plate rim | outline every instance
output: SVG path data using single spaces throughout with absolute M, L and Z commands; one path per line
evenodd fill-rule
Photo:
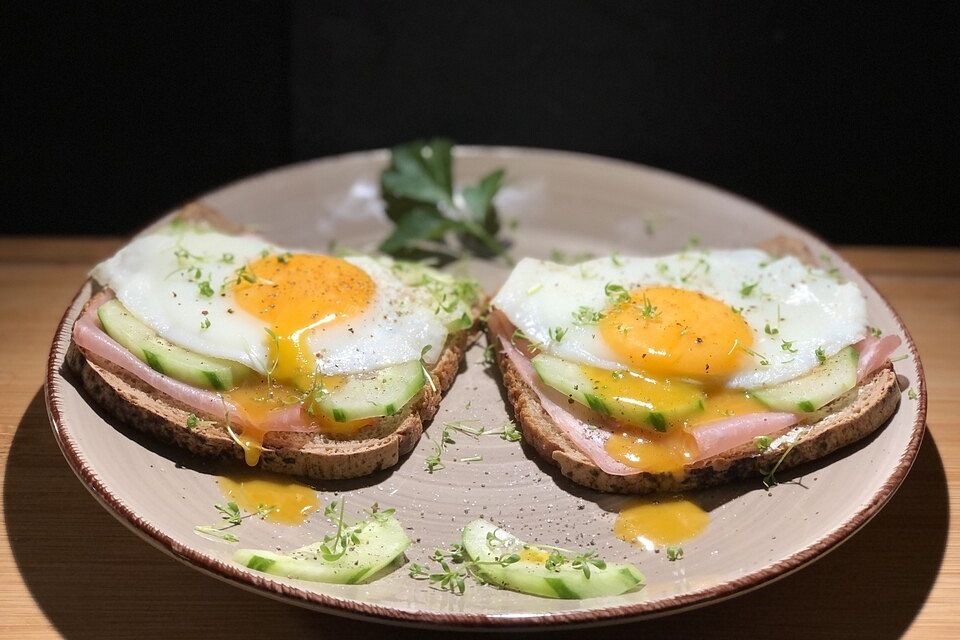
M 44 398 L 55 439 L 74 474 L 107 511 L 148 543 L 192 568 L 233 585 L 291 604 L 345 617 L 427 628 L 528 629 L 532 627 L 585 626 L 620 623 L 643 618 L 658 617 L 713 604 L 753 591 L 785 577 L 829 553 L 867 524 L 894 495 L 915 461 L 926 428 L 927 392 L 922 363 L 912 335 L 885 296 L 818 234 L 745 197 L 691 177 L 630 161 L 585 153 L 529 147 L 457 145 L 456 156 L 540 155 L 565 156 L 573 160 L 610 163 L 667 177 L 742 202 L 823 243 L 845 267 L 862 276 L 893 317 L 916 366 L 918 394 L 915 419 L 906 446 L 894 468 L 871 498 L 837 527 L 809 545 L 776 562 L 745 575 L 712 586 L 652 601 L 581 610 L 531 614 L 443 613 L 426 610 L 410 610 L 359 601 L 291 586 L 247 571 L 177 541 L 141 517 L 112 492 L 80 454 L 79 448 L 69 429 L 60 397 L 60 369 L 71 339 L 68 324 L 87 294 L 89 279 L 82 284 L 59 321 L 48 357 L 44 386 Z M 198 199 L 248 180 L 326 162 L 384 155 L 389 149 L 373 149 L 312 159 L 287 165 L 232 181 L 202 195 Z

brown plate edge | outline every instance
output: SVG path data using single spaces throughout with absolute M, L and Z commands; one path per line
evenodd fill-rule
M 74 297 L 61 319 L 49 354 L 44 386 L 44 397 L 55 438 L 71 468 L 91 494 L 122 523 L 158 549 L 207 574 L 242 588 L 286 602 L 336 615 L 417 627 L 503 630 L 613 624 L 644 618 L 658 617 L 723 601 L 749 592 L 783 578 L 831 551 L 869 522 L 896 492 L 915 460 L 925 429 L 927 395 L 923 367 L 914 341 L 899 315 L 884 296 L 868 283 L 894 317 L 915 363 L 918 389 L 917 415 L 908 444 L 895 468 L 872 499 L 842 525 L 814 543 L 784 559 L 745 576 L 704 589 L 655 601 L 595 609 L 544 614 L 517 614 L 438 613 L 406 610 L 359 602 L 294 587 L 252 574 L 234 565 L 182 545 L 142 518 L 108 490 L 94 470 L 81 458 L 75 442 L 65 428 L 57 378 L 70 338 L 69 324 L 85 301 L 89 283 L 85 283 Z M 677 178 L 756 207 L 802 234 L 815 237 L 827 246 L 831 246 L 814 233 L 747 199 L 714 186 L 674 173 L 626 161 L 587 154 L 541 149 L 504 147 L 471 147 L 463 147 L 467 153 L 476 154 L 481 152 L 523 154 L 550 153 L 627 166 Z M 835 251 L 833 257 L 850 270 L 859 273 Z M 347 154 L 353 156 L 383 153 L 383 149 Z

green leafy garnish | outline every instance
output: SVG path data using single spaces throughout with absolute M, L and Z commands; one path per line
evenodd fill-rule
M 574 324 L 581 325 L 589 325 L 598 323 L 605 316 L 602 312 L 594 310 L 585 306 L 579 306 L 577 311 L 572 313 Z
M 566 328 L 561 327 L 553 327 L 549 329 L 549 335 L 551 339 L 555 342 L 562 342 L 563 338 L 567 332 Z
M 669 561 L 673 562 L 682 559 L 684 556 L 684 551 L 682 547 L 678 546 L 668 546 L 666 550 L 666 554 Z
M 194 531 L 199 535 L 216 539 L 231 543 L 239 543 L 239 538 L 228 530 L 241 525 L 244 520 L 254 516 L 263 519 L 278 508 L 274 506 L 260 504 L 255 512 L 243 514 L 237 504 L 231 501 L 224 504 L 214 504 L 215 508 L 220 514 L 222 520 L 227 521 L 224 526 L 209 525 L 202 525 L 194 527 Z
M 605 287 L 605 295 L 615 304 L 620 304 L 629 302 L 630 298 L 630 294 L 623 286 L 609 282 Z
M 452 141 L 440 138 L 429 140 L 418 140 L 392 148 L 390 165 L 381 173 L 381 194 L 386 204 L 386 215 L 396 225 L 393 231 L 378 247 L 383 253 L 408 258 L 434 257 L 443 260 L 451 260 L 465 253 L 487 258 L 506 255 L 506 244 L 498 236 L 502 227 L 493 200 L 502 185 L 505 171 L 498 169 L 485 176 L 476 184 L 464 188 L 460 194 L 454 193 Z
M 743 283 L 743 284 L 740 290 L 740 295 L 744 297 L 749 297 L 758 285 L 758 281 L 753 283 Z
M 914 389 L 910 388 L 907 392 L 907 395 L 910 400 L 916 400 L 918 399 L 918 395 Z
M 815 350 L 815 355 L 818 362 L 821 365 L 825 363 L 827 358 L 823 349 L 824 348 L 820 347 Z
M 755 437 L 753 441 L 756 448 L 760 451 L 764 451 L 768 449 L 771 445 L 773 440 L 770 436 L 761 436 Z

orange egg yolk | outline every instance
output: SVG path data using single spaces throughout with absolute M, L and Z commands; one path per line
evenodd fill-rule
M 598 374 L 594 367 L 582 366 L 582 370 L 594 383 L 600 397 L 632 399 L 632 403 L 667 416 L 664 420 L 665 433 L 659 433 L 646 424 L 633 424 L 612 413 L 618 426 L 606 444 L 606 450 L 615 459 L 629 466 L 652 472 L 676 472 L 696 457 L 695 443 L 688 433 L 699 425 L 735 416 L 766 411 L 766 407 L 742 390 L 729 390 L 724 387 L 727 379 L 740 369 L 748 357 L 746 351 L 753 345 L 753 332 L 748 323 L 726 303 L 698 292 L 668 287 L 650 287 L 630 291 L 628 300 L 620 301 L 607 310 L 599 323 L 600 334 L 611 350 L 637 373 L 629 372 Z M 596 384 L 602 378 L 602 387 Z
M 303 523 L 309 514 L 318 510 L 319 504 L 316 491 L 307 486 L 293 481 L 287 477 L 264 476 L 259 474 L 256 478 L 243 475 L 220 478 L 218 483 L 221 491 L 227 499 L 237 503 L 240 508 L 249 513 L 255 513 L 262 508 L 271 508 L 264 519 L 273 522 L 296 525 Z
M 243 411 L 254 426 L 246 428 L 240 438 L 248 464 L 256 465 L 265 433 L 257 427 L 271 411 L 303 403 L 306 395 L 322 387 L 330 392 L 342 384 L 343 377 L 319 375 L 316 355 L 311 352 L 307 339 L 311 331 L 344 322 L 360 314 L 370 305 L 375 293 L 376 285 L 365 271 L 340 258 L 311 254 L 271 254 L 249 263 L 241 270 L 232 292 L 237 307 L 265 324 L 269 367 L 267 377 L 251 378 L 227 394 L 230 400 Z M 371 420 L 337 423 L 316 413 L 310 420 L 320 431 L 334 435 L 348 435 L 369 424 Z
M 630 501 L 620 512 L 614 524 L 614 533 L 618 538 L 650 550 L 658 546 L 675 545 L 690 539 L 702 533 L 709 523 L 709 515 L 696 504 L 680 497 Z
M 689 378 L 706 381 L 723 379 L 735 373 L 745 358 L 744 348 L 749 348 L 753 342 L 752 330 L 746 321 L 727 304 L 698 292 L 668 287 L 651 287 L 631 291 L 627 301 L 615 304 L 599 322 L 600 335 L 612 351 L 636 370 L 653 375 Z

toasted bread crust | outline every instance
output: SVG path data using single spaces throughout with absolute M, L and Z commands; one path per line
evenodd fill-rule
M 521 377 L 507 355 L 495 347 L 496 359 L 507 394 L 523 433 L 523 439 L 544 458 L 559 468 L 562 474 L 576 483 L 599 491 L 628 494 L 681 491 L 712 486 L 768 473 L 784 455 L 786 445 L 760 452 L 751 442 L 687 466 L 678 474 L 641 472 L 634 475 L 620 476 L 604 472 L 583 453 L 544 410 L 535 391 Z M 890 362 L 855 388 L 819 411 L 822 416 L 787 454 L 777 468 L 783 470 L 823 457 L 872 433 L 894 413 L 899 402 L 900 390 Z M 793 255 L 806 264 L 815 265 L 816 259 L 801 240 L 778 236 L 759 246 L 773 255 Z M 488 344 L 499 345 L 497 336 L 488 332 Z M 791 431 L 794 426 L 770 436 L 775 438 Z
M 271 432 L 266 435 L 260 457 L 259 467 L 265 470 L 318 480 L 358 478 L 395 466 L 401 456 L 413 450 L 422 435 L 425 422 L 433 418 L 439 408 L 442 396 L 452 385 L 465 352 L 477 335 L 478 306 L 474 310 L 475 326 L 449 336 L 438 361 L 430 372 L 435 385 L 428 385 L 396 415 L 384 418 L 363 429 L 350 439 L 336 439 L 313 433 Z M 77 375 L 84 388 L 103 409 L 123 422 L 163 442 L 207 458 L 243 461 L 244 451 L 230 436 L 222 425 L 203 422 L 193 429 L 187 427 L 187 419 L 194 411 L 117 366 L 98 358 L 71 342 L 64 364 Z M 243 229 L 201 203 L 190 203 L 178 212 L 180 219 L 201 220 L 225 231 L 239 234 Z M 222 416 L 201 416 L 222 422 Z

